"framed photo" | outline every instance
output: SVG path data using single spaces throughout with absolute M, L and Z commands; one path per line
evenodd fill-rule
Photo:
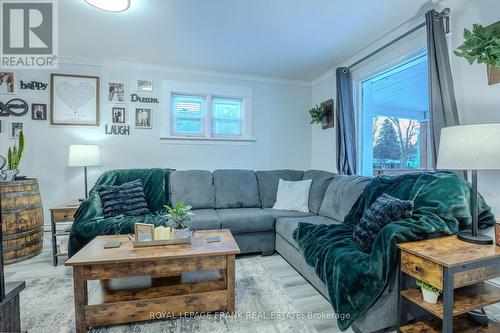
M 137 90 L 139 91 L 148 92 L 152 92 L 153 90 L 153 82 L 149 80 L 138 80 L 138 86 Z
M 148 108 L 136 108 L 135 111 L 135 128 L 141 128 L 148 129 L 152 128 L 152 109 Z
M 6 93 L 11 94 L 15 93 L 15 76 L 14 72 L 0 72 L 0 93 Z
M 93 76 L 74 75 L 62 74 L 51 74 L 51 125 L 70 125 L 95 126 L 99 126 L 99 77 Z
M 113 107 L 112 110 L 112 122 L 115 123 L 122 123 L 122 124 L 126 122 L 125 119 L 125 108 L 121 107 Z
M 32 120 L 47 120 L 47 105 L 45 104 L 32 104 L 31 106 L 32 116 Z
M 23 130 L 23 123 L 19 122 L 12 122 L 10 128 L 10 132 L 9 134 L 10 138 L 14 139 L 18 139 L 20 135 L 20 134 Z
M 108 95 L 108 102 L 111 102 L 115 101 L 119 103 L 125 103 L 125 94 L 124 83 L 109 82 Z
M 150 241 L 154 240 L 154 225 L 150 224 L 140 223 L 135 223 L 135 241 Z

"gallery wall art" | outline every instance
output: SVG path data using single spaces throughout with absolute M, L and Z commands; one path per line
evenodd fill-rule
M 56 125 L 70 125 L 99 126 L 99 77 L 95 76 L 72 75 L 64 74 L 51 74 L 51 124 Z

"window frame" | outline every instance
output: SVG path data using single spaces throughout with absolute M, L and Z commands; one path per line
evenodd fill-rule
M 191 82 L 162 81 L 162 98 L 166 102 L 165 113 L 162 112 L 162 120 L 161 124 L 162 128 L 160 136 L 160 140 L 173 140 L 181 142 L 228 142 L 232 141 L 239 142 L 252 142 L 256 140 L 253 138 L 252 117 L 253 89 L 248 87 L 242 87 L 206 84 Z M 201 135 L 194 135 L 178 133 L 174 133 L 173 129 L 175 117 L 173 110 L 173 95 L 194 96 L 205 97 L 204 113 L 202 122 L 204 131 Z M 213 113 L 212 109 L 213 105 L 213 99 L 217 98 L 238 100 L 241 101 L 242 111 L 242 116 L 240 120 L 241 135 L 223 135 L 213 133 L 212 125 Z
M 170 113 L 170 135 L 173 137 L 203 137 L 206 130 L 206 112 L 207 114 L 206 105 L 206 96 L 200 95 L 195 95 L 177 94 L 173 93 L 171 96 L 170 107 L 171 112 Z M 203 102 L 201 108 L 201 134 L 189 133 L 178 133 L 175 131 L 176 125 L 177 116 L 172 107 L 174 100 L 173 100 L 175 96 L 191 98 L 196 97 L 202 98 Z
M 373 176 L 373 167 L 369 168 L 367 162 L 372 165 L 371 161 L 364 160 L 364 149 L 368 146 L 373 146 L 373 140 L 364 135 L 365 124 L 368 120 L 368 116 L 363 114 L 363 105 L 362 86 L 364 82 L 374 77 L 406 63 L 410 62 L 427 54 L 427 48 L 419 45 L 423 43 L 417 38 L 410 43 L 414 46 L 413 50 L 400 50 L 396 49 L 382 57 L 377 58 L 373 63 L 368 63 L 365 68 L 353 72 L 353 97 L 355 102 L 356 114 L 355 112 L 356 136 L 358 141 L 357 148 L 358 174 Z M 428 161 L 428 165 L 420 169 L 414 169 L 413 172 L 418 171 L 431 170 Z M 367 172 L 368 168 L 372 172 Z M 431 153 L 428 150 L 428 155 Z M 370 116 L 370 122 L 372 121 Z

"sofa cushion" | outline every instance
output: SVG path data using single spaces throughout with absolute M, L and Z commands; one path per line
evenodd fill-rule
M 279 182 L 275 205 L 271 208 L 279 210 L 289 210 L 303 212 L 309 212 L 309 194 L 311 187 L 312 180 L 291 181 L 287 181 L 280 179 Z
M 217 213 L 221 220 L 221 227 L 228 229 L 233 233 L 257 232 L 264 231 L 274 230 L 275 218 L 260 208 L 236 208 L 232 209 L 218 209 Z
M 340 222 L 326 217 L 320 216 L 316 216 L 302 217 L 292 217 L 278 218 L 276 221 L 276 233 L 282 237 L 293 246 L 297 249 L 299 249 L 297 244 L 292 235 L 294 230 L 295 230 L 300 222 L 315 224 L 340 224 Z
M 371 178 L 369 177 L 359 176 L 337 175 L 331 182 L 327 189 L 319 211 L 319 215 L 332 218 L 339 221 L 344 221 L 344 217 L 347 215 L 354 204 L 364 190 Z
M 273 207 L 276 201 L 276 197 L 278 188 L 279 179 L 282 179 L 286 181 L 297 181 L 302 180 L 303 171 L 291 170 L 270 170 L 268 171 L 256 171 L 256 176 L 258 181 L 258 185 L 261 203 L 263 208 L 268 208 Z
M 185 171 L 175 171 L 170 174 L 170 196 L 172 204 L 175 205 L 180 202 L 190 206 L 194 209 L 215 208 L 215 200 L 213 180 L 211 172 L 203 170 L 187 170 Z
M 305 172 L 304 171 L 303 180 L 311 179 L 312 183 L 309 196 L 309 210 L 314 213 L 318 214 L 320 207 L 327 189 L 332 180 L 335 176 L 335 174 L 330 172 L 319 170 L 309 170 Z
M 284 210 L 277 210 L 270 208 L 263 208 L 264 211 L 269 214 L 276 218 L 287 217 L 304 217 L 316 215 L 310 212 L 307 213 L 294 211 Z
M 189 226 L 191 230 L 206 230 L 221 229 L 221 221 L 219 217 L 214 209 L 198 209 L 196 210 L 192 210 L 193 215 Z
M 414 205 L 412 200 L 401 200 L 391 196 L 388 194 L 384 193 L 376 199 L 369 208 L 365 210 L 359 222 L 354 226 L 353 233 L 353 237 L 363 250 L 370 253 L 372 248 L 373 243 L 376 237 L 382 229 L 388 224 L 396 221 L 402 218 L 407 218 L 411 216 L 413 211 Z
M 101 203 L 104 214 L 104 218 L 114 217 L 119 215 L 138 216 L 150 214 L 146 200 L 142 183 L 142 181 L 138 179 L 121 185 L 98 185 L 97 190 L 101 199 Z
M 246 208 L 261 207 L 258 189 L 257 179 L 254 171 L 250 170 L 217 170 L 213 172 L 215 192 L 215 205 L 217 209 L 232 208 Z

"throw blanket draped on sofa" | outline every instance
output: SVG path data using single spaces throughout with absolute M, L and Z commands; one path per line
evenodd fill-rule
M 300 222 L 293 235 L 308 264 L 315 268 L 316 273 L 327 286 L 330 299 L 333 307 L 338 316 L 338 325 L 341 330 L 345 330 L 376 301 L 395 274 L 397 262 L 397 243 L 420 240 L 436 235 L 450 235 L 471 226 L 470 197 L 470 184 L 452 173 L 423 173 L 399 176 L 394 178 L 384 177 L 374 178 L 354 205 L 342 225 L 316 225 Z M 412 217 L 399 220 L 384 227 L 374 241 L 372 252 L 366 253 L 355 243 L 352 234 L 353 226 L 358 223 L 364 212 L 383 192 L 403 200 L 413 200 L 415 208 Z M 494 224 L 494 217 L 481 196 L 479 200 L 480 226 L 483 228 Z
M 83 202 L 75 214 L 74 222 L 71 229 L 69 241 L 69 255 L 70 257 L 76 253 L 94 238 L 101 235 L 125 234 L 134 233 L 134 223 L 144 223 L 159 224 L 163 221 L 157 212 L 163 209 L 164 205 L 168 204 L 169 200 L 168 184 L 170 169 L 156 169 L 139 169 L 117 170 L 108 171 L 104 173 L 99 177 L 91 191 L 88 199 Z M 120 185 L 139 179 L 142 181 L 148 207 L 152 214 L 141 216 L 125 216 L 121 215 L 110 218 L 104 218 L 101 200 L 96 188 L 101 185 Z

